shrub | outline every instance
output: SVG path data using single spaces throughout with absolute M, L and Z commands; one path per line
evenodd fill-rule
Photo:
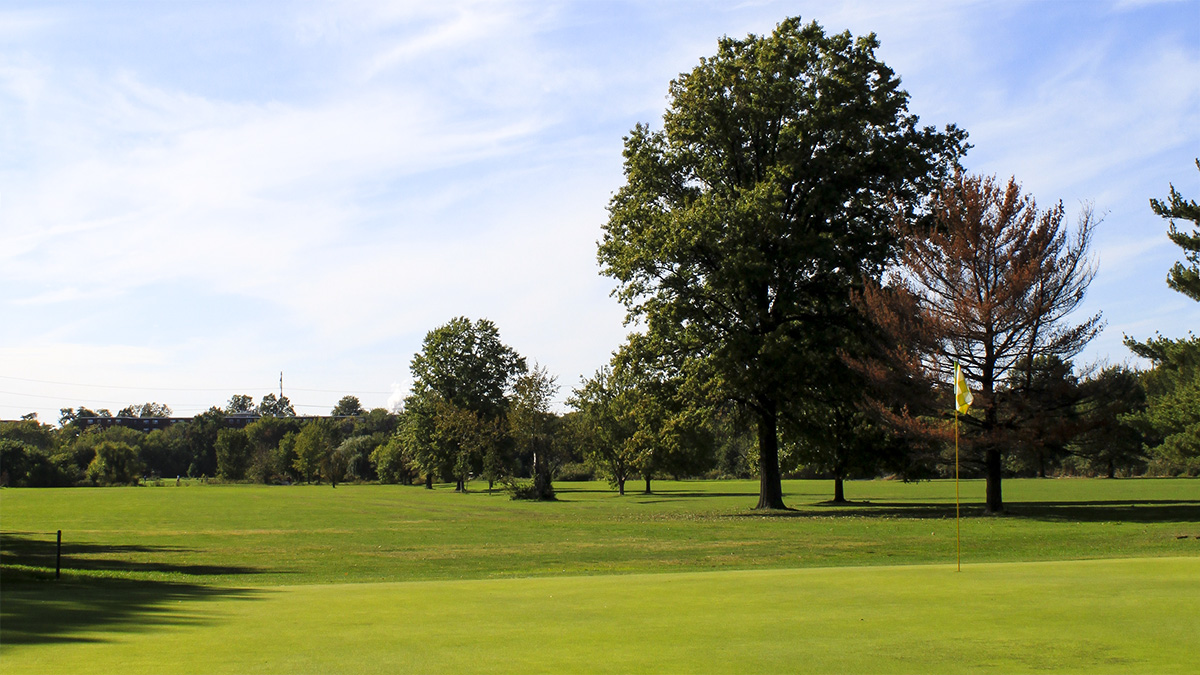
M 511 479 L 504 484 L 512 500 L 549 501 L 556 500 L 554 489 L 550 483 L 540 487 L 533 479 Z

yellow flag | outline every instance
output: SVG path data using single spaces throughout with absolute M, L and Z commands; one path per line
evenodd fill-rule
M 966 413 L 971 405 L 973 398 L 962 373 L 960 365 L 956 362 L 954 372 L 954 382 L 955 404 L 956 410 L 961 413 Z

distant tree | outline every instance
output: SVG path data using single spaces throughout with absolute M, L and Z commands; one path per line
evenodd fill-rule
M 499 417 L 489 419 L 472 410 L 438 399 L 435 408 L 435 420 L 433 434 L 433 444 L 450 465 L 450 472 L 456 483 L 456 491 L 465 493 L 470 475 L 474 468 L 483 464 L 483 458 L 493 451 L 498 451 L 503 441 L 503 432 Z
M 267 483 L 294 471 L 291 457 L 280 457 L 279 446 L 285 436 L 290 433 L 298 432 L 302 425 L 299 420 L 291 416 L 278 416 L 264 415 L 244 428 L 251 447 L 252 456 L 248 473 L 249 477 L 258 482 Z
M 610 479 L 610 483 L 623 495 L 627 479 L 639 474 L 645 482 L 645 492 L 650 494 L 652 477 L 658 472 L 692 474 L 702 472 L 715 465 L 715 437 L 705 425 L 704 408 L 694 406 L 698 394 L 684 391 L 685 382 L 683 377 L 670 377 L 667 370 L 647 363 L 648 355 L 632 339 L 614 355 L 609 366 L 605 366 L 573 392 L 567 402 L 579 412 L 573 424 L 573 433 L 589 461 Z
M 257 410 L 252 396 L 241 394 L 234 394 L 225 407 L 223 412 L 230 415 L 255 413 Z
M 335 451 L 341 442 L 337 425 L 330 420 L 322 419 L 314 419 L 306 423 L 296 437 L 294 450 L 297 458 L 293 462 L 295 469 L 309 482 L 318 481 L 322 478 L 328 479 L 334 487 L 343 477 L 345 467 L 340 458 L 335 456 Z
M 287 396 L 282 396 L 276 398 L 274 394 L 266 394 L 257 408 L 257 412 L 260 416 L 265 417 L 288 418 L 295 417 L 295 411 Z
M 438 422 L 442 412 L 467 411 L 484 424 L 503 418 L 509 405 L 507 396 L 518 376 L 526 370 L 525 361 L 516 351 L 501 342 L 498 330 L 491 321 L 482 318 L 474 323 L 464 317 L 459 317 L 427 333 L 421 351 L 412 358 L 411 369 L 414 381 L 412 391 L 405 401 L 406 416 L 402 435 L 409 447 L 408 454 L 414 465 L 426 475 L 426 485 L 431 487 L 433 474 L 462 478 L 464 474 L 454 467 L 463 457 L 472 439 L 455 439 L 451 429 L 466 429 L 470 426 Z
M 1184 250 L 1186 260 L 1190 263 L 1186 268 L 1182 262 L 1176 262 L 1169 273 L 1167 281 L 1169 287 L 1182 293 L 1196 301 L 1200 301 L 1200 205 L 1194 200 L 1185 200 L 1172 183 L 1169 196 L 1166 202 L 1155 199 L 1149 200 L 1154 213 L 1163 218 L 1191 221 L 1193 228 L 1191 234 L 1178 230 L 1174 220 L 1169 221 L 1169 238 Z M 1200 159 L 1196 159 L 1196 166 L 1200 170 Z
M 568 404 L 579 411 L 573 422 L 576 440 L 581 446 L 588 461 L 602 472 L 620 495 L 624 495 L 626 482 L 634 473 L 638 457 L 638 449 L 631 441 L 638 425 L 631 408 L 637 404 L 631 399 L 636 395 L 631 385 L 626 379 L 614 374 L 611 366 L 604 366 L 590 378 L 584 380 L 568 399 Z
M 147 403 L 131 405 L 120 410 L 117 415 L 121 417 L 158 418 L 164 418 L 172 416 L 172 409 L 167 405 L 154 402 L 147 402 Z
M 1154 472 L 1163 474 L 1200 476 L 1200 338 L 1192 337 L 1175 340 L 1159 337 L 1140 343 L 1126 337 L 1126 344 L 1136 355 L 1151 360 L 1152 368 L 1142 374 L 1141 379 L 1148 400 L 1145 409 L 1127 414 L 1122 418 L 1146 435 L 1151 468 Z
M 253 454 L 253 448 L 245 429 L 222 429 L 218 434 L 215 446 L 215 451 L 217 462 L 217 475 L 223 479 L 235 481 L 244 479 L 249 468 Z
M 137 450 L 132 446 L 126 443 L 110 441 L 105 441 L 96 446 L 95 459 L 88 465 L 87 476 L 93 483 L 101 485 L 136 485 L 144 467 L 138 459 Z
M 1079 306 L 1095 271 L 1087 255 L 1095 221 L 1085 209 L 1072 236 L 1067 229 L 1062 203 L 1040 212 L 1031 196 L 1023 196 L 1015 179 L 1002 186 L 990 177 L 974 177 L 959 173 L 934 196 L 932 225 L 920 220 L 898 219 L 898 227 L 904 243 L 899 270 L 890 276 L 888 289 L 868 285 L 864 295 L 866 311 L 887 336 L 883 346 L 891 361 L 873 371 L 911 382 L 921 381 L 926 392 L 941 392 L 943 397 L 920 404 L 909 399 L 909 413 L 923 412 L 947 418 L 951 410 L 947 388 L 955 362 L 960 363 L 975 395 L 974 413 L 961 419 L 974 430 L 963 450 L 975 449 L 974 461 L 981 457 L 986 480 L 986 509 L 993 513 L 1003 511 L 1001 486 L 1004 453 L 1010 447 L 1012 419 L 1005 419 L 1005 396 L 1019 396 L 1029 383 L 1016 382 L 1004 392 L 1003 384 L 1020 363 L 1043 357 L 1071 358 L 1103 328 L 1098 314 L 1072 326 L 1067 317 Z
M 784 508 L 779 460 L 780 427 L 814 388 L 826 384 L 818 365 L 837 352 L 860 323 L 849 300 L 863 278 L 877 276 L 894 246 L 888 228 L 893 200 L 926 194 L 964 150 L 964 133 L 952 127 L 943 132 L 918 126 L 898 77 L 875 56 L 876 36 L 827 35 L 819 25 L 789 17 L 770 35 L 720 39 L 717 54 L 670 83 L 670 103 L 661 133 L 639 124 L 625 140 L 625 183 L 612 199 L 598 255 L 603 274 L 615 278 L 630 321 L 645 325 L 646 344 L 673 369 L 705 375 L 710 396 L 742 407 L 757 422 L 759 443 L 760 508 Z
M 30 412 L 20 416 L 20 420 L 25 421 L 38 421 L 38 412 Z
M 556 437 L 558 417 L 552 410 L 554 397 L 559 388 L 554 377 L 549 374 L 548 370 L 535 364 L 534 368 L 519 377 L 516 382 L 512 407 L 508 417 L 509 429 L 519 454 L 529 457 L 533 482 L 531 497 L 540 500 L 554 499 L 552 479 L 558 460 Z
M 146 469 L 151 475 L 166 476 L 185 476 L 191 460 L 184 433 L 185 424 L 178 423 L 145 433 L 139 447 L 139 459 L 146 465 Z
M 205 412 L 195 416 L 184 425 L 183 432 L 184 441 L 190 456 L 190 460 L 187 472 L 191 477 L 214 476 L 217 470 L 215 448 L 218 435 L 221 430 L 227 428 L 225 421 L 225 412 L 218 408 L 212 407 Z
M 1069 445 L 1071 470 L 1090 474 L 1115 478 L 1119 470 L 1131 474 L 1141 474 L 1146 470 L 1145 435 L 1126 420 L 1145 409 L 1146 395 L 1136 371 L 1124 366 L 1109 366 L 1082 380 L 1080 386 L 1082 394 L 1077 413 L 1083 421 L 1083 431 L 1072 439 Z
M 71 423 L 80 418 L 108 417 L 112 417 L 111 412 L 107 409 L 102 408 L 95 411 L 80 405 L 77 409 L 65 408 L 60 409 L 60 425 L 64 426 Z
M 303 474 L 296 468 L 296 463 L 299 458 L 295 450 L 299 431 L 289 431 L 280 439 L 279 443 L 271 454 L 271 466 L 275 468 L 279 475 L 293 481 L 304 478 Z
M 11 487 L 58 487 L 71 485 L 74 481 L 73 472 L 64 470 L 63 464 L 70 465 L 69 461 L 55 461 L 53 455 L 55 448 L 52 429 L 48 434 L 44 429 L 51 429 L 46 425 L 38 425 L 34 420 L 24 420 L 20 422 L 0 422 L 0 485 Z
M 347 478 L 359 480 L 373 480 L 377 477 L 375 469 L 370 458 L 377 448 L 387 442 L 388 437 L 384 434 L 350 436 L 343 441 L 335 451 L 340 457 L 339 462 L 344 465 Z
M 371 454 L 371 461 L 374 465 L 380 481 L 384 483 L 410 483 L 413 477 L 413 472 L 405 453 L 404 444 L 399 436 L 392 436 L 383 444 L 377 447 Z
M 363 415 L 355 422 L 352 435 L 357 436 L 380 434 L 389 435 L 393 434 L 399 426 L 400 416 L 384 408 L 374 408 Z
M 23 420 L 12 422 L 0 422 L 0 440 L 10 440 L 22 442 L 45 452 L 51 452 L 57 446 L 57 439 L 53 427 L 39 423 L 35 420 Z
M 1011 428 L 1010 459 L 1016 462 L 1017 475 L 1035 475 L 1043 479 L 1069 455 L 1071 442 L 1094 421 L 1084 417 L 1081 413 L 1088 391 L 1081 387 L 1071 362 L 1054 355 L 1019 360 L 1008 376 L 1002 402 L 1009 408 L 1000 415 L 1008 419 Z
M 331 411 L 331 416 L 359 417 L 367 413 L 362 407 L 358 398 L 351 395 L 347 395 L 340 399 L 336 405 Z

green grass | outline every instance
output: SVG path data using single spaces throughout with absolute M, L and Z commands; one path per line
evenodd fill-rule
M 0 495 L 5 541 L 1 542 L 7 564 L 52 565 L 54 531 L 62 529 L 70 574 L 226 585 L 266 585 L 794 567 L 934 563 L 954 560 L 954 483 L 851 482 L 848 488 L 852 506 L 825 506 L 831 485 L 823 481 L 789 481 L 784 488 L 792 513 L 763 515 L 752 512 L 757 486 L 752 481 L 655 483 L 655 494 L 618 497 L 602 484 L 560 484 L 560 503 L 515 503 L 501 493 L 456 494 L 446 487 L 432 491 L 406 486 L 220 486 L 3 491 Z M 981 517 L 982 482 L 964 483 L 963 556 L 970 563 L 1200 554 L 1200 483 L 1186 480 L 1056 481 L 1007 481 L 1010 517 Z
M 951 565 L 859 568 L 831 568 L 520 579 L 286 586 L 192 596 L 169 594 L 150 601 L 139 613 L 113 618 L 91 588 L 56 587 L 40 596 L 63 623 L 30 626 L 26 634 L 16 630 L 4 651 L 3 672 L 307 673 L 312 672 L 686 672 L 935 673 L 996 672 L 1186 673 L 1195 671 L 1195 638 L 1200 632 L 1200 557 L 971 565 L 958 574 Z M 90 610 L 105 614 L 106 621 L 79 626 Z
M 982 516 L 982 482 L 964 482 L 963 573 L 954 573 L 954 483 L 849 482 L 850 506 L 829 506 L 829 481 L 785 482 L 786 513 L 757 514 L 755 482 L 655 482 L 655 494 L 618 497 L 602 484 L 559 484 L 561 502 L 521 504 L 499 494 L 394 486 L 206 486 L 0 491 L 0 584 L 0 671 L 254 672 L 377 671 L 757 671 L 771 669 L 840 672 L 1190 671 L 1196 661 L 1178 647 L 1200 632 L 1200 482 L 1180 480 L 1011 480 L 1004 483 L 1009 516 Z M 64 578 L 53 578 L 54 530 L 64 530 Z

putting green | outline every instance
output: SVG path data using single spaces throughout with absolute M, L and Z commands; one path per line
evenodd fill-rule
M 236 590 L 208 587 L 161 587 L 152 598 L 131 598 L 119 584 L 13 586 L 4 590 L 5 636 L 0 667 L 2 673 L 111 672 L 215 673 L 376 672 L 911 672 L 934 673 L 993 672 L 1192 673 L 1197 669 L 1196 635 L 1200 635 L 1200 557 L 971 564 L 958 573 L 946 565 L 755 570 L 600 576 L 281 586 Z M 36 621 L 22 625 L 22 603 L 37 601 Z

